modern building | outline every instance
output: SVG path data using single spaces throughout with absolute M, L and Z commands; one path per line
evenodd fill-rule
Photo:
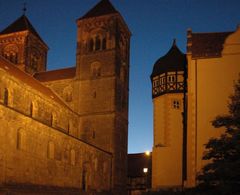
M 183 54 L 177 47 L 175 42 L 167 54 L 159 59 L 154 65 L 151 77 L 152 85 L 152 93 L 154 113 L 154 142 L 152 156 L 152 189 L 167 188 L 195 187 L 197 183 L 196 176 L 207 162 L 202 159 L 205 149 L 204 144 L 206 144 L 210 138 L 219 136 L 224 130 L 215 130 L 211 123 L 217 115 L 223 115 L 228 113 L 228 100 L 233 91 L 234 82 L 239 78 L 240 68 L 240 29 L 239 27 L 233 32 L 195 33 L 190 30 L 187 33 L 187 54 Z
M 41 192 L 54 194 L 87 193 L 126 194 L 127 172 L 127 151 L 128 117 L 129 62 L 130 32 L 122 16 L 108 0 L 101 0 L 97 5 L 77 20 L 76 61 L 76 66 L 47 72 L 47 55 L 48 47 L 30 22 L 26 15 L 22 16 L 0 32 L 0 119 L 1 123 L 0 132 L 0 193 L 30 193 Z

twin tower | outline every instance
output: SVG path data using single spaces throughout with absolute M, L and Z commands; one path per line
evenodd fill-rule
M 48 47 L 31 24 L 24 14 L 0 33 L 0 49 L 1 55 L 13 63 L 17 67 L 22 70 L 31 75 L 58 94 L 64 100 L 66 105 L 79 115 L 79 138 L 88 143 L 112 154 L 112 187 L 122 189 L 126 185 L 127 155 L 128 123 L 128 107 L 129 85 L 129 61 L 130 39 L 131 34 L 121 15 L 112 5 L 108 0 L 101 0 L 97 5 L 77 20 L 77 37 L 76 66 L 74 67 L 51 71 L 46 71 L 47 55 Z

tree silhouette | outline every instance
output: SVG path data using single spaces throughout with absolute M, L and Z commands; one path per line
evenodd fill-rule
M 205 155 L 203 156 L 203 160 L 210 160 L 210 163 L 203 167 L 202 172 L 197 178 L 199 182 L 199 187 L 206 187 L 203 189 L 211 189 L 216 191 L 220 194 L 240 194 L 240 186 L 240 79 L 234 84 L 234 94 L 230 96 L 230 101 L 228 106 L 229 110 L 229 114 L 224 116 L 217 116 L 215 120 L 211 124 L 216 128 L 225 127 L 225 132 L 218 138 L 211 138 L 205 146 L 207 151 Z

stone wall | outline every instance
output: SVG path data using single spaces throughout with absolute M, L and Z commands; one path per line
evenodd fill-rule
M 24 73 L 17 70 L 18 78 L 24 77 L 24 82 L 9 74 L 0 65 L 0 144 L 0 189 L 14 188 L 18 190 L 24 188 L 29 189 L 33 188 L 50 189 L 56 188 L 77 191 L 109 191 L 111 184 L 111 154 L 104 151 L 79 139 L 80 129 L 79 131 L 78 115 L 71 110 L 63 103 L 59 99 L 56 101 L 57 96 L 52 96 L 51 93 L 47 94 L 43 94 L 40 90 L 36 90 L 34 86 L 40 88 L 41 84 L 37 85 L 36 81 Z

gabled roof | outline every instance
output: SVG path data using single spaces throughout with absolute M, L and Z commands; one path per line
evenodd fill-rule
M 97 4 L 89 11 L 84 15 L 83 16 L 79 18 L 80 19 L 78 20 L 83 19 L 94 17 L 105 15 L 116 13 L 118 13 L 118 12 L 110 2 L 109 0 L 102 0 Z
M 28 30 L 29 31 L 37 37 L 44 43 L 44 42 L 39 35 L 28 19 L 25 15 L 23 15 L 20 17 L 15 21 L 3 30 L 0 33 L 0 35 L 13 33 L 15 32 L 19 32 Z
M 190 32 L 188 40 L 188 45 L 187 51 L 188 53 L 192 53 L 192 57 L 195 58 L 203 58 L 216 57 L 220 57 L 222 52 L 224 43 L 226 38 L 231 34 L 234 32 L 227 32 L 207 33 L 192 33 Z
M 76 69 L 76 67 L 69 67 L 71 68 L 67 68 L 55 70 L 43 72 L 39 72 L 34 74 L 34 77 L 38 80 L 42 82 L 45 82 L 58 80 L 67 79 L 71 79 L 75 77 Z
M 162 57 L 161 57 L 155 62 L 151 76 L 152 77 L 159 75 L 165 72 L 173 71 L 177 71 L 184 70 L 184 66 L 186 65 L 186 55 L 182 53 L 179 49 L 176 44 L 176 43 L 175 39 L 171 48 L 168 52 L 167 54 Z

